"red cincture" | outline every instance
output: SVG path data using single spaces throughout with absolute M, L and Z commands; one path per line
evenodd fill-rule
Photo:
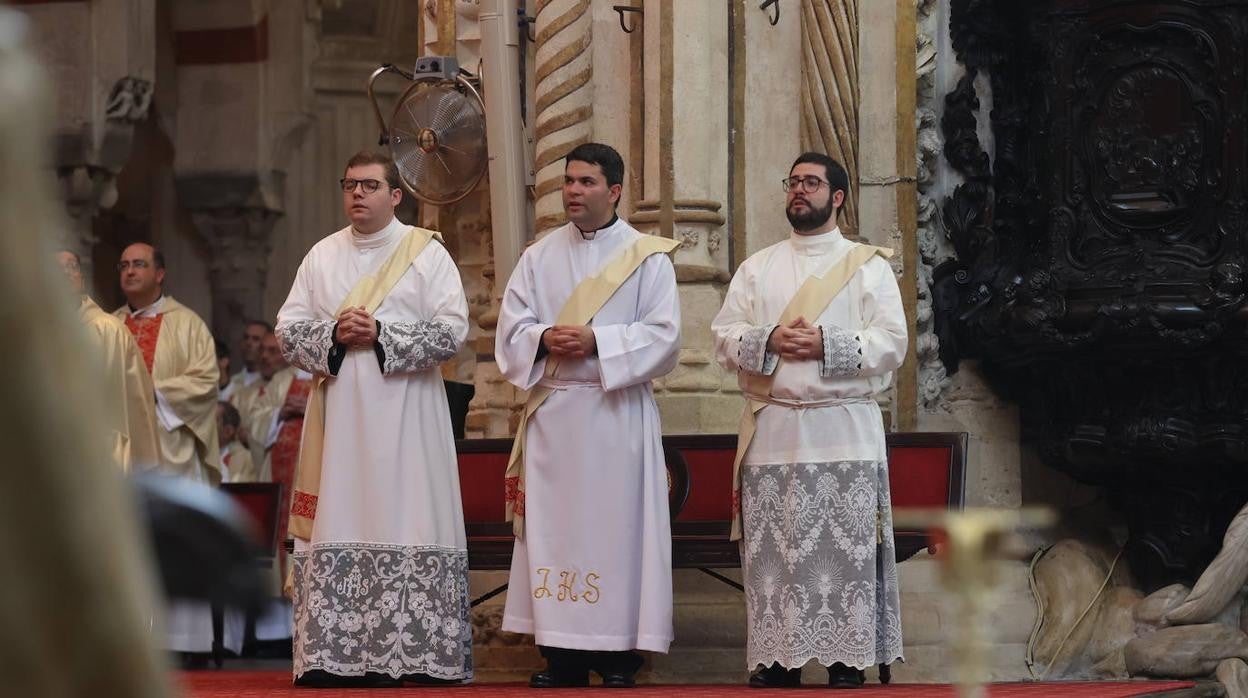
M 154 358 L 163 315 L 137 318 L 132 315 L 127 315 L 124 320 L 125 324 L 134 337 L 141 351 L 146 366 L 150 374 L 153 370 Z

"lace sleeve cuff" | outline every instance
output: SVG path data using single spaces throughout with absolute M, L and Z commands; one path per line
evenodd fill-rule
M 779 355 L 767 351 L 767 346 L 770 336 L 776 325 L 761 326 L 749 329 L 741 336 L 738 351 L 738 365 L 741 370 L 764 375 L 771 375 L 778 363 Z
M 381 352 L 382 373 L 386 375 L 427 370 L 454 356 L 458 349 L 454 332 L 446 322 L 436 321 L 386 322 L 381 324 L 378 342 Z
M 282 352 L 286 359 L 296 367 L 315 374 L 330 375 L 336 374 L 336 367 L 332 366 L 331 356 L 335 349 L 334 334 L 335 320 L 300 320 L 283 324 L 278 327 L 276 333 L 280 343 Z
M 820 376 L 828 378 L 857 376 L 861 370 L 862 362 L 862 345 L 859 335 L 830 325 L 820 326 L 823 338 L 823 358 L 820 365 Z

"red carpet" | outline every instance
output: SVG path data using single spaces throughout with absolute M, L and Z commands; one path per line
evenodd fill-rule
M 346 689 L 338 690 L 296 689 L 292 687 L 290 673 L 283 671 L 201 671 L 180 674 L 186 698 L 251 698 L 293 696 L 304 698 L 328 698 L 332 696 L 382 698 L 397 696 L 435 696 L 473 698 L 531 697 L 544 694 L 565 698 L 592 696 L 599 698 L 646 698 L 678 696 L 682 698 L 708 698 L 724 696 L 752 696 L 793 694 L 795 689 L 757 690 L 741 685 L 673 685 L 641 686 L 628 691 L 605 691 L 599 688 L 538 691 L 519 684 L 479 684 L 457 687 L 415 687 L 399 689 Z M 1038 698 L 1054 696 L 1065 698 L 1124 698 L 1192 687 L 1192 682 L 1164 681 L 1118 682 L 1015 683 L 992 685 L 989 694 L 992 698 Z M 948 686 L 910 684 L 884 686 L 870 683 L 864 690 L 823 695 L 870 696 L 874 698 L 954 698 L 954 690 Z M 806 693 L 818 690 L 827 691 L 826 687 L 809 686 L 795 692 Z

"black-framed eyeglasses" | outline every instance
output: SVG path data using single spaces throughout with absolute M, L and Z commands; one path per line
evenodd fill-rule
M 116 268 L 119 271 L 126 271 L 127 269 L 132 267 L 136 269 L 145 269 L 151 266 L 151 263 L 146 260 L 140 259 L 130 261 L 128 260 L 124 260 L 117 263 Z
M 344 193 L 351 193 L 355 191 L 357 185 L 361 187 L 365 194 L 371 194 L 376 192 L 382 186 L 383 182 L 373 179 L 366 179 L 358 180 L 350 178 L 344 178 L 339 180 L 340 187 Z
M 785 192 L 790 192 L 796 189 L 800 188 L 803 193 L 813 193 L 819 190 L 821 186 L 827 185 L 831 186 L 829 182 L 813 175 L 808 175 L 803 177 L 795 176 L 788 177 L 781 180 L 782 186 Z

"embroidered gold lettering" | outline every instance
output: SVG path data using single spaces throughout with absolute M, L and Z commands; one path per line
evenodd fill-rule
M 535 569 L 540 576 L 540 585 L 533 591 L 533 598 L 537 599 L 550 598 L 558 602 L 569 603 L 584 602 L 591 605 L 598 603 L 601 598 L 601 589 L 599 585 L 601 578 L 599 573 L 591 571 L 587 572 L 582 581 L 578 584 L 579 572 L 571 570 L 558 570 L 547 567 L 540 567 Z M 558 571 L 559 581 L 556 591 L 552 591 L 549 586 L 550 573 Z
M 547 585 L 550 569 L 546 567 L 541 567 L 536 570 L 541 576 L 541 583 L 539 587 L 533 591 L 533 597 L 536 599 L 540 599 L 552 596 L 552 594 Z
M 600 579 L 600 575 L 594 572 L 586 573 L 585 580 L 585 584 L 588 588 L 582 592 L 581 598 L 587 603 L 591 604 L 596 604 L 600 597 L 600 589 L 595 583 Z
M 574 603 L 579 599 L 573 589 L 576 581 L 577 573 L 565 570 L 560 573 L 560 581 L 557 599 L 559 601 L 569 600 Z

